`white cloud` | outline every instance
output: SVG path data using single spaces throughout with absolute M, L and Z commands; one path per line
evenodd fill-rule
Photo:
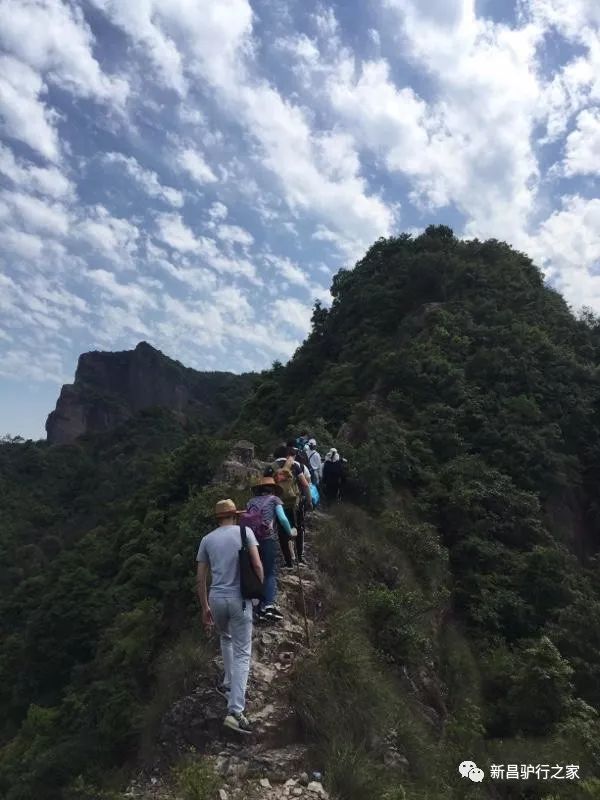
M 382 61 L 364 64 L 356 81 L 349 66 L 331 80 L 329 89 L 334 105 L 344 112 L 349 124 L 357 124 L 363 142 L 385 157 L 387 168 L 405 173 L 413 180 L 412 201 L 435 208 L 452 203 L 467 215 L 467 232 L 482 236 L 495 235 L 501 230 L 504 237 L 515 240 L 534 207 L 537 187 L 538 167 L 531 141 L 536 121 L 534 113 L 541 89 L 537 76 L 536 53 L 541 31 L 533 25 L 514 28 L 475 17 L 474 0 L 453 0 L 447 3 L 391 0 L 386 4 L 397 12 L 407 56 L 428 74 L 433 83 L 434 99 L 425 102 L 409 87 L 397 88 L 391 81 L 387 64 Z M 374 114 L 372 127 L 366 123 L 370 112 Z
M 132 283 L 120 283 L 112 272 L 101 269 L 96 269 L 87 271 L 87 277 L 112 298 L 123 303 L 126 307 L 139 309 L 140 308 L 157 308 L 157 303 L 148 290 L 138 284 Z
M 77 225 L 73 232 L 74 237 L 85 242 L 96 251 L 117 263 L 129 264 L 138 249 L 139 231 L 135 225 L 124 219 L 115 217 L 101 204 L 85 210 L 87 214 Z
M 327 136 L 322 139 L 315 137 L 302 111 L 286 102 L 275 90 L 265 84 L 257 86 L 240 86 L 238 98 L 250 129 L 263 148 L 263 164 L 278 177 L 281 189 L 289 207 L 324 219 L 346 239 L 357 243 L 358 248 L 366 246 L 374 239 L 391 231 L 393 214 L 379 197 L 368 193 L 367 181 L 357 172 L 349 170 L 348 140 L 346 140 L 342 162 L 346 165 L 346 172 L 340 176 L 339 161 L 327 165 L 322 148 L 327 146 Z M 354 165 L 359 166 L 356 158 Z
M 312 314 L 312 307 L 304 304 L 297 300 L 292 298 L 277 299 L 273 305 L 279 323 L 287 324 L 296 331 L 304 332 L 307 335 L 310 328 L 310 322 Z
M 243 247 L 248 247 L 252 245 L 254 241 L 254 237 L 245 229 L 236 225 L 222 224 L 218 226 L 216 233 L 218 238 L 227 243 L 238 244 Z
M 15 256 L 28 260 L 38 260 L 44 251 L 45 247 L 45 241 L 39 236 L 9 228 L 0 231 L 0 248 Z
M 287 337 L 281 331 L 280 320 L 272 321 L 254 312 L 245 296 L 235 287 L 218 287 L 206 292 L 202 300 L 185 301 L 168 295 L 164 297 L 165 318 L 157 326 L 157 331 L 162 338 L 179 349 L 184 349 L 191 344 L 195 347 L 209 347 L 223 353 L 229 352 L 233 343 L 237 342 L 256 349 L 252 365 L 255 369 L 267 358 L 288 357 L 296 347 L 296 340 Z M 302 311 L 294 306 L 290 312 L 292 329 L 297 325 Z
M 600 238 L 597 233 L 600 228 L 600 198 L 588 199 L 575 195 L 563 198 L 562 208 L 555 211 L 544 221 L 539 230 L 529 243 L 529 250 L 534 257 L 545 266 L 547 275 L 565 296 L 567 300 L 576 307 L 587 305 L 600 310 L 600 275 L 597 270 L 600 265 Z
M 262 150 L 262 164 L 277 177 L 280 188 L 290 208 L 299 209 L 317 217 L 322 217 L 346 239 L 364 247 L 377 237 L 391 232 L 393 214 L 382 200 L 369 192 L 367 183 L 357 170 L 340 176 L 325 163 L 320 150 L 325 143 L 316 142 L 309 120 L 302 109 L 285 99 L 269 84 L 250 73 L 252 10 L 247 0 L 230 0 L 229 4 L 196 3 L 191 0 L 149 0 L 144 6 L 138 5 L 126 15 L 116 0 L 95 0 L 138 44 L 146 44 L 149 56 L 156 60 L 151 44 L 155 37 L 163 39 L 167 30 L 182 57 L 170 85 L 181 85 L 183 63 L 187 64 L 191 72 L 205 81 L 214 89 L 221 104 L 237 122 L 241 122 Z M 321 9 L 313 18 L 320 31 L 330 31 L 337 23 L 329 10 Z
M 212 223 L 215 223 L 225 219 L 228 214 L 228 209 L 226 205 L 216 200 L 210 207 L 208 211 L 208 214 Z
M 151 338 L 154 332 L 134 308 L 124 308 L 107 303 L 97 308 L 97 321 L 94 326 L 94 332 L 99 342 L 108 347 L 114 347 L 114 343 L 126 336 L 128 341 L 130 334 L 147 338 Z
M 566 141 L 564 164 L 564 171 L 567 176 L 579 175 L 600 174 L 600 108 L 583 110 L 577 118 L 576 129 L 569 134 Z
M 194 0 L 147 0 L 143 3 L 124 3 L 119 0 L 91 0 L 100 8 L 138 44 L 144 47 L 163 84 L 183 95 L 187 92 L 188 84 L 186 73 L 194 62 L 218 84 L 235 80 L 234 66 L 240 48 L 247 44 L 247 37 L 251 29 L 252 11 L 248 0 L 229 0 L 223 3 L 201 2 Z
M 56 161 L 59 157 L 59 144 L 54 125 L 56 114 L 40 100 L 40 96 L 46 92 L 46 88 L 40 76 L 26 64 L 7 55 L 0 57 L 0 121 L 5 134 L 23 142 L 49 160 Z
M 552 141 L 564 133 L 572 116 L 589 104 L 600 101 L 600 54 L 599 7 L 595 0 L 523 0 L 523 12 L 538 28 L 544 37 L 557 30 L 570 44 L 576 45 L 575 55 L 563 65 L 558 65 L 546 81 L 538 103 L 540 114 L 547 126 L 548 139 Z M 546 43 L 542 40 L 541 47 Z
M 0 273 L 0 306 L 5 320 L 15 331 L 18 340 L 22 345 L 32 332 L 36 334 L 43 330 L 43 336 L 52 335 L 62 337 L 65 330 L 81 327 L 85 323 L 82 314 L 86 315 L 89 310 L 87 302 L 81 297 L 58 285 L 54 280 L 38 275 L 30 276 L 25 285 L 8 276 Z M 46 341 L 41 341 L 44 350 L 51 345 Z
M 62 204 L 40 199 L 34 196 L 18 192 L 2 191 L 0 195 L 0 218 L 3 209 L 19 224 L 29 231 L 44 234 L 51 237 L 63 237 L 68 233 L 72 220 L 71 215 Z
M 80 313 L 86 312 L 90 309 L 88 302 L 80 296 L 70 292 L 56 282 L 43 277 L 44 276 L 37 275 L 30 280 L 27 290 L 42 300 L 52 304 L 58 308 Z
M 81 9 L 59 0 L 39 0 L 24 2 L 20 0 L 0 0 L 0 46 L 39 73 L 45 74 L 48 81 L 79 95 L 109 101 L 121 106 L 128 94 L 128 84 L 122 78 L 109 78 L 103 74 L 92 52 L 94 41 L 90 28 L 86 23 Z
M 213 183 L 217 181 L 217 177 L 204 159 L 201 153 L 191 148 L 186 148 L 177 153 L 176 158 L 176 162 L 180 168 L 192 178 L 197 183 L 201 185 L 209 183 Z
M 197 236 L 184 222 L 179 214 L 160 214 L 157 219 L 158 230 L 157 235 L 159 239 L 180 253 L 195 255 L 201 263 L 209 266 L 220 274 L 240 275 L 255 283 L 260 283 L 256 276 L 256 270 L 253 264 L 247 258 L 231 257 L 221 252 L 214 239 L 203 236 Z
M 294 263 L 287 257 L 276 256 L 268 254 L 265 259 L 277 272 L 285 280 L 292 284 L 308 288 L 310 284 L 307 274 L 302 270 L 300 266 Z
M 563 33 L 571 38 L 578 38 L 587 36 L 590 26 L 600 27 L 600 7 L 595 0 L 526 0 L 524 6 L 526 11 L 537 21 L 556 28 Z
M 330 39 L 336 36 L 339 30 L 339 25 L 332 7 L 320 5 L 315 13 L 311 15 L 312 21 L 319 35 L 325 39 Z
M 103 158 L 106 163 L 122 166 L 130 177 L 134 179 L 139 186 L 145 191 L 148 196 L 161 199 L 170 205 L 176 208 L 181 208 L 184 204 L 184 196 L 182 192 L 171 187 L 162 185 L 158 176 L 154 171 L 142 167 L 134 157 L 115 152 L 105 154 Z
M 0 375 L 11 378 L 31 380 L 38 382 L 50 382 L 57 385 L 68 381 L 63 367 L 61 355 L 57 353 L 53 353 L 48 350 L 44 352 L 36 352 L 35 347 L 17 347 L 9 348 L 3 352 L 0 361 Z
M 9 148 L 0 143 L 0 172 L 7 177 L 18 187 L 26 191 L 31 191 L 59 199 L 69 199 L 75 195 L 75 188 L 71 180 L 67 177 L 56 167 L 40 167 L 30 163 L 17 160 Z
M 201 253 L 205 246 L 205 243 L 212 241 L 197 238 L 191 230 L 185 224 L 179 214 L 172 213 L 170 214 L 162 214 L 157 217 L 159 239 L 164 242 L 177 251 L 185 253 Z

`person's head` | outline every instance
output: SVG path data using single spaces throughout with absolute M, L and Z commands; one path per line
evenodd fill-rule
M 288 440 L 286 444 L 287 456 L 294 456 L 297 454 L 298 450 L 295 440 Z
M 220 526 L 236 524 L 238 512 L 234 501 L 230 499 L 225 499 L 217 502 L 215 506 L 214 516 Z
M 282 458 L 286 458 L 288 455 L 288 448 L 284 445 L 282 445 L 277 448 L 276 449 L 274 453 L 274 458 L 277 459 Z
M 309 447 L 311 450 L 315 450 L 317 447 L 317 443 L 315 439 L 313 438 L 311 439 L 310 439 L 308 443 Z
M 252 488 L 253 494 L 257 496 L 266 495 L 274 495 L 281 497 L 283 492 L 280 486 L 275 481 L 273 477 L 264 476 Z

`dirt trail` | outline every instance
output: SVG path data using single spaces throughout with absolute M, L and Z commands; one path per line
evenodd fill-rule
M 221 673 L 221 657 L 215 658 L 213 673 L 204 677 L 191 693 L 177 701 L 164 717 L 160 732 L 156 774 L 131 784 L 128 795 L 137 800 L 170 800 L 174 797 L 161 774 L 160 764 L 174 763 L 180 756 L 191 751 L 210 758 L 225 782 L 217 800 L 240 798 L 244 800 L 278 800 L 290 797 L 303 797 L 309 800 L 328 797 L 320 782 L 313 780 L 312 770 L 319 767 L 308 763 L 307 748 L 301 741 L 297 720 L 291 702 L 291 675 L 296 664 L 307 652 L 306 636 L 299 576 L 280 569 L 278 605 L 284 615 L 284 621 L 254 626 L 252 662 L 247 697 L 247 714 L 253 724 L 253 735 L 247 737 L 224 729 L 222 725 L 226 709 L 226 702 L 213 688 Z M 325 515 L 315 511 L 307 534 L 306 555 L 311 566 L 301 570 L 311 641 L 318 633 L 320 612 L 318 572 L 311 558 L 310 540 L 316 535 Z

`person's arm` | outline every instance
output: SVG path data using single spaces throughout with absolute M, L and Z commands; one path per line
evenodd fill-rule
M 214 624 L 212 613 L 208 601 L 207 581 L 208 565 L 206 562 L 198 562 L 197 567 L 196 589 L 202 610 L 202 617 L 205 628 L 210 629 Z
M 306 501 L 307 510 L 312 510 L 312 497 L 310 491 L 310 486 L 303 473 L 302 470 L 298 475 L 297 479 L 300 487 L 305 497 Z
M 282 505 L 278 503 L 275 507 L 275 511 L 278 522 L 280 523 L 286 534 L 290 537 L 292 537 L 292 529 L 288 519 L 286 515 Z
M 260 581 L 264 583 L 264 572 L 262 562 L 259 553 L 258 546 L 254 545 L 249 545 L 248 549 L 251 562 L 253 568 Z

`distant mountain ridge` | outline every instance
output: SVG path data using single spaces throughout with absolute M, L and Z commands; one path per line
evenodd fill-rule
M 201 419 L 209 429 L 214 429 L 228 420 L 254 386 L 255 378 L 253 374 L 236 375 L 228 372 L 201 372 L 184 366 L 179 362 L 169 358 L 143 340 L 132 350 L 116 352 L 94 351 L 82 354 L 79 358 L 74 383 L 63 386 L 54 411 L 49 414 L 46 424 L 47 441 L 52 444 L 68 444 L 85 434 L 109 431 L 124 422 L 143 409 L 156 406 L 169 409 L 183 419 L 190 418 Z

